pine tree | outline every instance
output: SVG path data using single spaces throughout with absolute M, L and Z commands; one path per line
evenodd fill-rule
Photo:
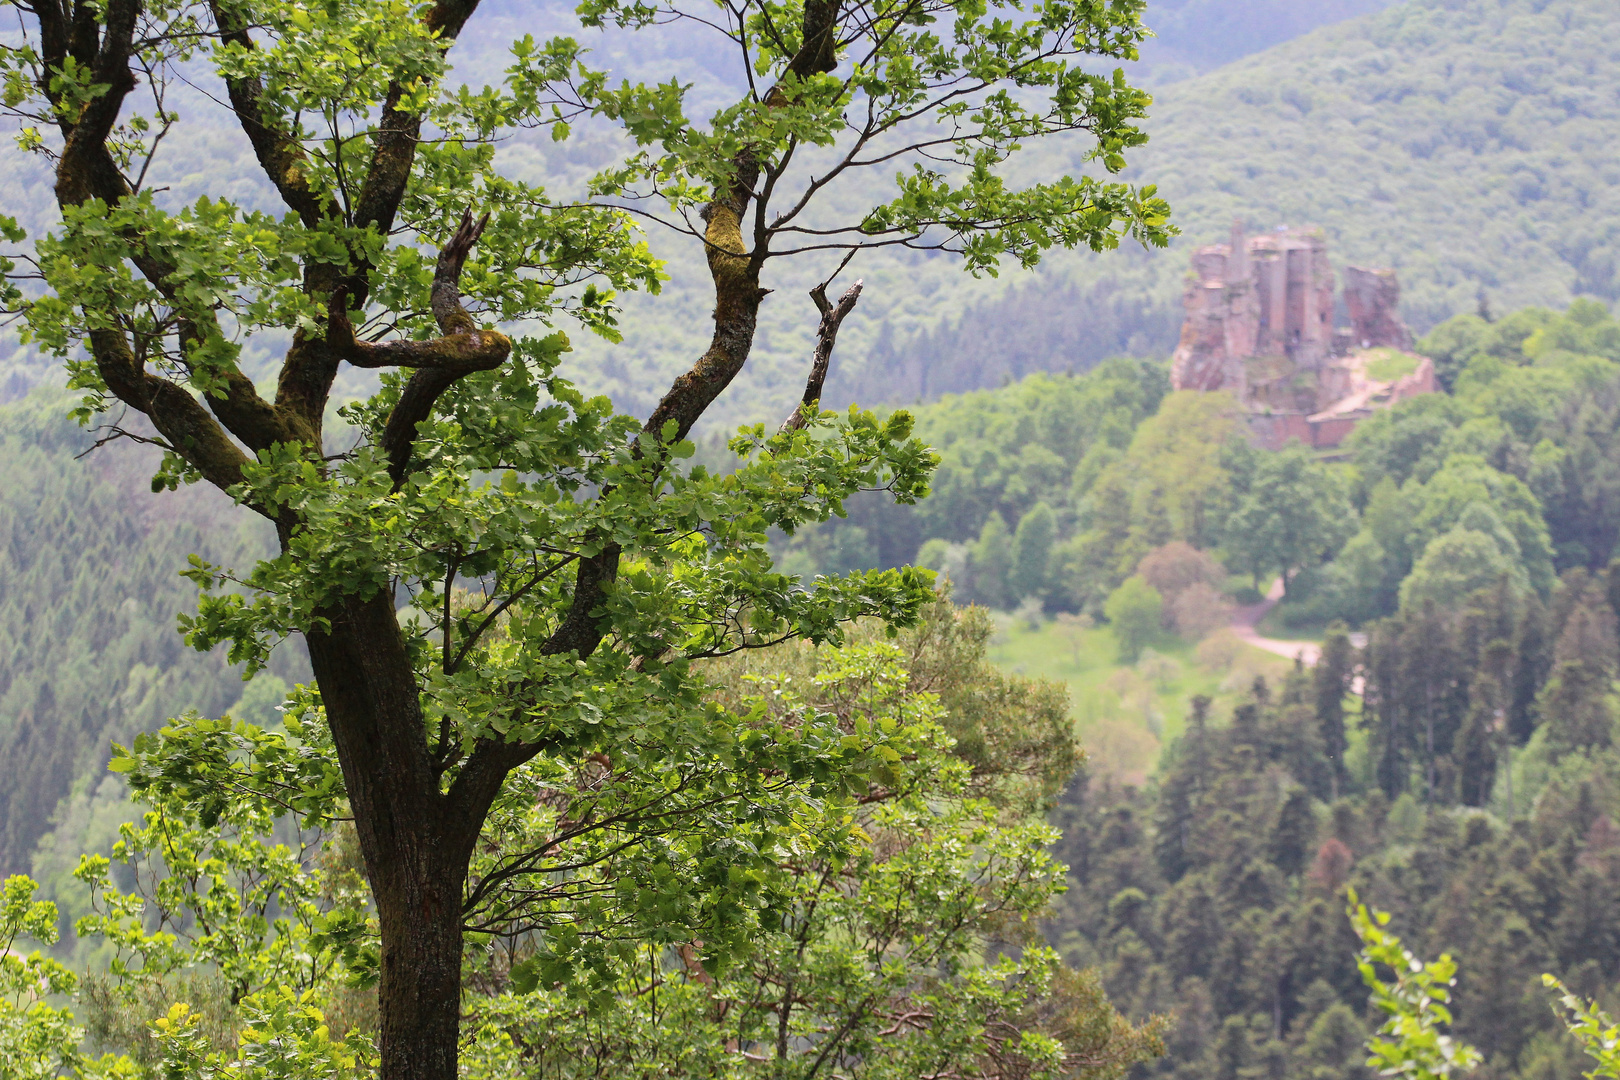
M 1464 806 L 1485 806 L 1490 796 L 1497 762 L 1495 728 L 1500 713 L 1494 703 L 1495 694 L 1479 693 L 1482 683 L 1495 683 L 1494 679 L 1487 677 L 1475 679 L 1475 693 L 1463 723 L 1457 735 L 1453 755 L 1456 768 L 1456 800 Z
M 1554 652 L 1553 671 L 1540 696 L 1539 709 L 1549 725 L 1549 746 L 1559 753 L 1577 749 L 1609 747 L 1613 740 L 1614 713 L 1610 701 L 1616 669 L 1616 619 L 1601 582 L 1577 581 L 1567 590 L 1570 598 Z
M 1302 788 L 1295 788 L 1288 794 L 1279 810 L 1276 824 L 1273 828 L 1270 845 L 1271 860 L 1285 875 L 1296 876 L 1302 873 L 1314 849 L 1316 832 L 1315 818 L 1309 793 Z
M 1400 685 L 1400 648 L 1401 626 L 1397 620 L 1379 621 L 1370 628 L 1364 663 L 1366 671 L 1361 721 L 1368 731 L 1374 763 L 1375 783 L 1391 801 L 1406 792 L 1409 781 L 1409 745 Z
M 1537 697 L 1551 670 L 1551 653 L 1546 606 L 1533 593 L 1526 599 L 1523 613 L 1513 640 L 1515 660 L 1511 685 L 1511 701 L 1508 707 L 1507 724 L 1509 739 L 1513 746 L 1523 746 L 1528 742 L 1541 720 Z
M 1335 1001 L 1314 1018 L 1295 1053 L 1296 1075 L 1308 1080 L 1364 1080 L 1369 1073 L 1361 1063 L 1366 1054 L 1363 1046 L 1368 1034 L 1365 1026 L 1354 1010 L 1343 1002 Z
M 1449 795 L 1451 785 L 1447 782 L 1454 769 L 1450 753 L 1467 708 L 1467 681 L 1451 623 L 1443 611 L 1427 603 L 1420 612 L 1404 617 L 1400 643 L 1399 683 L 1395 694 L 1411 720 L 1406 726 L 1414 754 L 1423 767 L 1424 799 L 1430 804 Z

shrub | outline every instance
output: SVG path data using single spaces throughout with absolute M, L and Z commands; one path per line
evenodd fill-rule
M 1208 582 L 1199 581 L 1183 590 L 1168 606 L 1172 628 L 1186 640 L 1196 643 L 1231 621 L 1233 608 L 1231 602 Z

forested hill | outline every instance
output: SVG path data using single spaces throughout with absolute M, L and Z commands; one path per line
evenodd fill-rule
M 1223 239 L 1235 216 L 1257 229 L 1314 222 L 1326 231 L 1334 261 L 1392 266 L 1400 270 L 1404 314 L 1419 332 L 1485 299 L 1498 313 L 1533 303 L 1563 308 L 1575 294 L 1620 298 L 1620 6 L 1609 0 L 1409 0 L 1388 10 L 1328 27 L 1158 92 L 1148 127 L 1153 140 L 1131 156 L 1130 178 L 1157 183 L 1171 203 L 1183 237 L 1166 252 L 1057 260 L 1033 277 L 1015 276 L 1005 298 L 972 300 L 915 337 L 880 330 L 863 370 L 855 348 L 843 353 L 836 398 L 905 400 L 987 385 L 1034 370 L 1065 370 L 1120 353 L 1165 354 L 1179 327 L 1181 283 L 1192 247 Z M 1074 169 L 1079 163 L 1055 148 L 1038 156 L 1044 176 Z
M 105 447 L 83 460 L 75 459 L 92 441 L 67 415 L 67 398 L 37 395 L 0 409 L 0 762 L 0 876 L 27 869 L 36 843 L 75 782 L 100 783 L 111 743 L 157 727 L 190 706 L 214 716 L 237 703 L 245 690 L 239 674 L 219 652 L 203 655 L 188 649 L 176 630 L 176 614 L 195 608 L 195 587 L 178 575 L 190 552 L 229 562 L 266 549 L 271 536 L 217 494 L 200 487 L 156 497 L 144 491 L 154 458 L 127 443 Z M 278 651 L 277 668 L 287 678 L 306 678 L 299 661 Z M 250 684 L 257 698 L 286 688 L 275 677 Z
M 1148 21 L 1156 36 L 1141 48 L 1141 60 L 1131 73 L 1148 85 L 1158 85 L 1201 74 L 1232 61 L 1302 35 L 1318 27 L 1386 8 L 1393 0 L 1165 0 L 1157 0 L 1150 5 Z
M 1157 89 L 1149 144 L 1131 153 L 1129 176 L 1161 185 L 1184 235 L 1168 250 L 1150 255 L 1133 248 L 1055 259 L 1033 275 L 1010 270 L 998 281 L 973 281 L 948 261 L 915 254 L 862 256 L 847 272 L 868 282 L 860 306 L 843 327 L 827 401 L 899 402 L 1000 383 L 1033 370 L 1067 371 L 1115 354 L 1164 355 L 1173 344 L 1180 321 L 1179 294 L 1191 247 L 1223 237 L 1234 215 L 1262 228 L 1315 221 L 1327 231 L 1336 260 L 1394 265 L 1401 270 L 1408 316 L 1419 331 L 1476 304 L 1481 288 L 1497 312 L 1535 303 L 1563 307 L 1577 292 L 1617 298 L 1612 249 L 1620 214 L 1611 183 L 1620 141 L 1620 7 L 1607 0 L 1411 0 L 1378 12 L 1377 0 L 1156 1 L 1145 19 L 1164 36 L 1148 43 L 1136 73 Z M 619 346 L 578 335 L 569 371 L 590 391 L 610 393 L 623 409 L 644 413 L 708 342 L 712 301 L 699 245 L 654 231 L 648 237 L 673 274 L 661 296 L 630 298 Z M 779 416 L 800 391 L 817 313 L 804 292 L 830 268 L 814 261 L 773 269 L 751 365 L 719 404 L 716 425 Z M 190 202 L 205 190 L 268 206 L 267 195 L 240 179 L 252 154 L 221 108 L 198 94 L 174 101 L 189 117 L 218 115 L 206 138 L 167 147 L 154 167 L 171 199 Z M 499 79 L 508 43 L 524 34 L 581 33 L 567 3 L 492 4 L 456 59 L 459 78 Z M 708 96 L 690 104 L 698 114 L 720 107 L 724 90 L 674 38 L 583 37 L 615 75 L 692 82 Z M 501 150 L 511 171 L 568 199 L 615 147 L 585 129 L 563 144 L 530 132 Z M 0 164 L 14 213 L 48 219 L 49 183 L 9 155 Z M 1027 172 L 1044 178 L 1077 168 L 1082 141 L 1031 149 Z M 0 345 L 0 399 L 14 395 L 46 367 Z M 1283 43 L 1197 77 L 1160 85 L 1177 70 L 1197 70 L 1270 41 Z M 889 178 L 874 175 L 871 189 L 846 193 L 849 208 L 885 199 Z M 271 356 L 274 342 L 249 347 L 249 358 Z

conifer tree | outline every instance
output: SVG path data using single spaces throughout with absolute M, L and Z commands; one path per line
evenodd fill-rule
M 1549 744 L 1560 751 L 1607 747 L 1613 743 L 1614 714 L 1611 699 L 1616 668 L 1616 620 L 1603 586 L 1594 580 L 1570 588 L 1571 602 L 1554 650 L 1552 671 L 1538 701 L 1539 712 L 1547 718 Z
M 1456 642 L 1453 622 L 1444 611 L 1426 603 L 1420 612 L 1401 618 L 1399 681 L 1393 692 L 1410 718 L 1406 730 L 1413 743 L 1413 753 L 1423 770 L 1423 789 L 1425 802 L 1445 801 L 1449 794 L 1452 769 L 1451 751 L 1466 710 L 1467 679 Z
M 1287 794 L 1280 808 L 1270 841 L 1270 859 L 1285 875 L 1296 876 L 1302 873 L 1315 848 L 1316 823 L 1310 794 L 1302 788 L 1295 788 Z
M 1350 641 L 1348 629 L 1341 623 L 1336 623 L 1328 628 L 1317 664 L 1313 671 L 1315 718 L 1320 733 L 1323 752 L 1330 765 L 1330 800 L 1336 800 L 1346 779 L 1344 755 L 1347 745 L 1344 704 L 1354 676 L 1354 648 Z
M 1374 758 L 1375 783 L 1391 801 L 1407 790 L 1409 779 L 1409 740 L 1405 722 L 1406 711 L 1399 695 L 1400 651 L 1399 646 L 1400 626 L 1391 619 L 1372 624 L 1365 653 L 1366 682 L 1364 689 L 1362 723 L 1367 728 Z
M 1525 598 L 1524 609 L 1513 639 L 1514 662 L 1510 687 L 1511 697 L 1507 715 L 1507 729 L 1510 741 L 1515 746 L 1522 746 L 1528 742 L 1541 720 L 1537 698 L 1551 668 L 1551 642 L 1549 638 L 1547 608 L 1539 597 L 1532 594 Z
M 1482 675 L 1475 678 L 1470 707 L 1458 732 L 1454 751 L 1456 770 L 1456 801 L 1465 806 L 1484 806 L 1490 797 L 1497 763 L 1497 747 L 1496 730 L 1501 711 L 1495 705 L 1497 695 L 1489 689 L 1496 682 L 1490 675 Z

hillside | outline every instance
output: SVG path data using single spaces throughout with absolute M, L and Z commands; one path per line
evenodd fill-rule
M 1158 0 L 1145 17 L 1157 33 L 1131 74 L 1152 87 L 1283 41 L 1220 70 L 1164 86 L 1148 126 L 1154 141 L 1131 155 L 1133 177 L 1160 183 L 1185 233 L 1181 242 L 1154 256 L 1135 249 L 1055 260 L 1039 271 L 974 281 L 948 261 L 916 253 L 863 255 L 847 273 L 868 281 L 860 309 L 844 326 L 828 399 L 897 402 L 996 384 L 1034 370 L 1070 370 L 1112 355 L 1167 353 L 1179 327 L 1179 285 L 1190 247 L 1222 234 L 1235 213 L 1262 227 L 1282 221 L 1316 221 L 1329 230 L 1334 250 L 1351 260 L 1388 261 L 1401 267 L 1418 328 L 1473 306 L 1481 283 L 1498 306 L 1565 301 L 1576 291 L 1612 294 L 1600 239 L 1614 211 L 1600 189 L 1615 120 L 1613 32 L 1620 14 L 1602 0 L 1413 2 L 1347 22 L 1326 24 L 1385 6 L 1380 0 L 1248 1 Z M 656 230 L 648 236 L 673 276 L 659 298 L 630 297 L 619 346 L 577 335 L 572 375 L 632 412 L 644 412 L 708 341 L 710 300 L 698 245 Z M 724 399 L 717 426 L 777 415 L 797 394 L 817 315 L 805 291 L 831 268 L 815 258 L 773 270 L 753 361 Z M 219 105 L 182 86 L 172 104 L 187 117 L 153 167 L 172 199 L 185 202 L 221 190 L 251 205 L 275 206 L 252 181 L 248 146 Z M 706 69 L 686 36 L 673 33 L 582 36 L 614 76 L 689 82 L 691 112 L 704 115 L 728 101 L 734 78 Z M 457 76 L 474 83 L 499 78 L 514 37 L 582 32 L 568 5 L 496 3 L 485 8 L 454 56 Z M 576 195 L 588 171 L 610 159 L 617 143 L 585 125 L 565 144 L 528 132 L 501 151 L 513 176 L 544 181 L 559 198 Z M 36 229 L 51 218 L 48 180 L 18 154 L 5 154 L 0 172 L 12 194 L 7 208 Z M 15 397 L 49 370 L 26 351 L 0 346 L 0 400 Z M 1029 152 L 1030 176 L 1073 171 L 1081 142 Z M 855 188 L 837 196 L 847 209 L 870 205 L 882 192 Z M 1509 93 L 1514 107 L 1487 122 L 1480 110 Z M 1541 178 L 1542 196 L 1516 178 L 1522 169 Z M 1411 132 L 1434 132 L 1435 146 L 1413 144 Z M 1545 269 L 1520 276 L 1520 263 Z
M 1600 0 L 1412 0 L 1324 27 L 1196 77 L 1159 87 L 1147 127 L 1152 141 L 1131 154 L 1127 178 L 1160 185 L 1183 235 L 1166 250 L 1056 256 L 1038 270 L 974 282 L 941 259 L 864 255 L 848 272 L 868 281 L 859 310 L 845 325 L 826 394 L 830 402 L 903 403 L 999 384 L 1035 371 L 1079 371 L 1110 355 L 1167 355 L 1179 331 L 1181 284 L 1192 248 L 1224 237 L 1234 216 L 1258 230 L 1284 223 L 1321 225 L 1338 259 L 1399 269 L 1405 317 L 1418 333 L 1484 300 L 1497 313 L 1532 304 L 1564 307 L 1575 295 L 1620 298 L 1616 261 L 1620 205 L 1610 180 L 1620 169 L 1620 7 Z M 664 244 L 674 278 L 658 298 L 630 298 L 622 346 L 582 341 L 574 373 L 634 411 L 649 408 L 669 377 L 706 344 L 708 300 L 693 250 Z M 805 291 L 824 268 L 808 263 L 776 273 L 754 358 L 728 394 L 725 421 L 774 416 L 797 391 L 815 317 Z M 1147 45 L 1138 75 L 1155 86 L 1155 56 L 1177 48 L 1218 49 L 1223 25 L 1243 25 L 1253 44 L 1323 6 L 1211 5 L 1150 5 L 1147 21 L 1165 34 Z M 1024 166 L 1032 177 L 1081 169 L 1084 145 L 1077 142 L 1031 149 Z
M 1160 85 L 1202 74 L 1232 61 L 1302 35 L 1314 29 L 1388 7 L 1393 0 L 1248 0 L 1239 4 L 1226 0 L 1160 0 L 1150 5 L 1148 23 L 1157 36 L 1141 49 L 1142 57 L 1132 74 L 1150 85 Z
M 217 715 L 244 696 L 240 674 L 218 653 L 202 655 L 187 648 L 176 630 L 176 614 L 195 607 L 195 588 L 177 573 L 193 551 L 212 559 L 235 560 L 265 549 L 271 537 L 216 493 L 198 488 L 159 497 L 145 492 L 141 480 L 151 471 L 153 455 L 117 443 L 76 461 L 92 440 L 67 417 L 65 399 L 38 395 L 0 409 L 0 759 L 8 765 L 0 774 L 0 875 L 26 870 L 36 843 L 76 781 L 99 782 L 112 741 L 127 742 L 136 731 L 152 730 L 189 707 Z M 277 677 L 307 678 L 300 658 L 278 654 Z M 256 693 L 276 684 L 267 677 Z
M 910 401 L 925 373 L 951 372 L 950 383 L 930 374 L 929 393 L 989 385 L 1039 369 L 1069 370 L 1121 352 L 1167 354 L 1179 327 L 1181 281 L 1191 248 L 1223 238 L 1234 216 L 1261 230 L 1281 223 L 1321 225 L 1338 259 L 1399 269 L 1405 316 L 1419 333 L 1459 311 L 1474 311 L 1482 294 L 1497 313 L 1528 304 L 1563 306 L 1575 295 L 1620 298 L 1620 198 L 1614 185 L 1620 159 L 1620 7 L 1603 0 L 1411 0 L 1383 12 L 1325 28 L 1159 92 L 1148 127 L 1153 140 L 1133 156 L 1129 177 L 1158 184 L 1174 209 L 1183 236 L 1165 252 L 1053 263 L 1000 298 L 983 297 L 911 338 L 892 328 L 865 370 L 845 367 L 840 395 Z M 1033 155 L 1046 176 L 1075 168 L 1079 163 L 1053 147 Z
M 1159 183 L 1172 201 L 1185 236 L 1165 253 L 1128 251 L 1056 262 L 1036 274 L 975 283 L 938 259 L 882 257 L 852 269 L 868 277 L 868 290 L 842 337 L 828 400 L 906 401 L 998 383 L 1031 370 L 1075 370 L 1117 353 L 1164 354 L 1177 333 L 1179 283 L 1190 247 L 1220 234 L 1234 214 L 1258 223 L 1318 221 L 1346 260 L 1392 264 L 1402 271 L 1408 318 L 1420 328 L 1475 305 L 1481 289 L 1498 312 L 1529 301 L 1560 305 L 1574 293 L 1620 296 L 1613 251 L 1620 209 L 1609 186 L 1620 141 L 1620 10 L 1601 0 L 1417 0 L 1323 28 L 1218 70 L 1164 87 L 1150 125 L 1154 140 L 1133 158 L 1132 177 Z M 163 718 L 128 705 L 130 660 L 158 650 L 201 705 L 226 706 L 240 693 L 223 670 L 194 678 L 171 630 L 172 615 L 191 599 L 173 573 L 199 541 L 175 529 L 154 548 L 151 509 L 125 505 L 65 448 L 81 437 L 31 405 L 0 414 L 0 431 L 16 442 L 2 499 L 11 551 L 2 565 L 9 605 L 37 580 L 54 582 L 30 600 L 34 639 L 26 649 L 8 641 L 0 681 L 0 743 L 48 777 L 25 808 L 0 783 L 1 863 L 16 865 L 69 785 L 114 734 Z M 623 408 L 644 410 L 708 335 L 707 298 L 684 271 L 697 254 L 657 238 L 676 276 L 660 299 L 631 299 L 622 347 L 582 341 L 572 371 L 589 388 L 613 393 Z M 1243 6 L 1168 0 L 1149 9 L 1161 37 L 1147 46 L 1142 74 L 1168 79 L 1167 55 L 1196 68 L 1377 4 L 1252 2 Z M 809 264 L 775 281 L 752 365 L 728 396 L 723 423 L 775 414 L 796 394 L 814 313 L 803 291 L 820 268 Z M 246 145 L 213 106 L 193 95 L 182 107 L 217 119 L 159 158 L 174 198 L 189 201 L 224 176 L 245 176 Z M 496 77 L 512 36 L 573 29 L 564 5 L 525 8 L 496 6 L 459 68 L 467 79 Z M 588 138 L 559 146 L 531 138 L 506 149 L 515 172 L 550 177 L 562 191 L 608 149 Z M 677 41 L 623 37 L 601 44 L 620 71 L 697 80 L 703 72 Z M 47 220 L 48 186 L 16 153 L 0 156 L 12 210 L 38 226 Z M 139 599 L 140 628 L 87 627 L 74 589 L 93 588 Z M 0 364 L 0 400 L 17 397 L 49 369 L 15 344 Z M 107 547 L 125 552 L 114 572 L 79 581 L 96 560 L 51 561 Z M 1032 173 L 1076 167 L 1054 149 L 1033 156 Z M 884 561 L 911 559 L 924 535 L 909 536 Z M 264 194 L 236 180 L 231 193 L 252 204 Z M 42 740 L 70 715 L 75 735 Z M 963 541 L 977 534 L 983 516 L 962 519 Z M 1063 472 L 1062 486 L 1085 447 L 1077 445 Z

